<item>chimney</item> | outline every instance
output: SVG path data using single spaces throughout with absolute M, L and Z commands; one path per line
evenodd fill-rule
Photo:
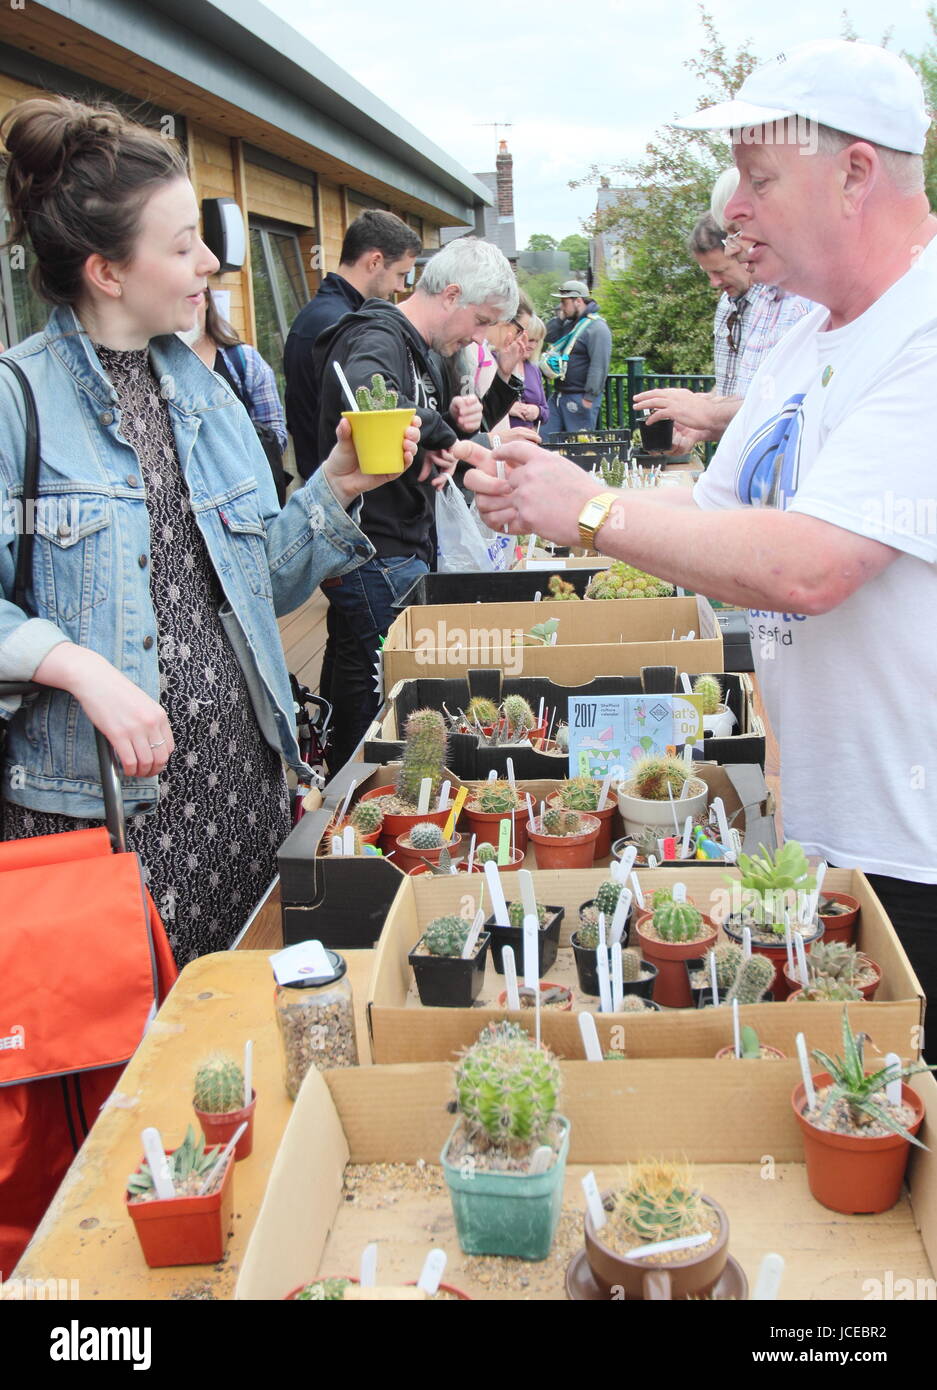
M 513 196 L 513 159 L 507 148 L 507 140 L 500 140 L 496 162 L 497 210 L 498 219 L 513 219 L 514 215 Z

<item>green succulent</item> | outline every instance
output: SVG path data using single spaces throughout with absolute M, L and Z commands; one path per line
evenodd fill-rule
M 613 1219 L 625 1226 L 642 1243 L 653 1243 L 679 1238 L 697 1226 L 703 1209 L 701 1194 L 693 1185 L 690 1170 L 680 1165 L 654 1162 L 637 1166 L 630 1173 L 626 1184 L 613 1195 Z
M 382 808 L 375 799 L 360 801 L 353 809 L 350 816 L 350 824 L 363 835 L 369 835 L 380 829 L 383 819 Z
M 635 796 L 645 800 L 668 801 L 668 786 L 675 801 L 679 799 L 683 786 L 692 774 L 684 759 L 673 756 L 653 756 L 638 760 L 633 767 L 630 782 L 630 788 Z
M 861 991 L 853 985 L 844 981 L 840 982 L 819 980 L 811 982 L 809 986 L 803 989 L 799 997 L 804 1002 L 857 1002 L 863 998 Z
M 703 715 L 713 715 L 717 713 L 722 702 L 723 695 L 722 686 L 715 676 L 705 675 L 697 678 L 693 685 L 693 694 L 703 697 Z
M 678 903 L 671 901 L 655 909 L 653 915 L 653 926 L 660 940 L 673 944 L 693 941 L 709 933 L 709 927 L 704 923 L 702 914 L 691 903 L 685 902 Z
M 746 1060 L 761 1059 L 761 1044 L 757 1032 L 753 1027 L 746 1025 L 740 1029 L 740 1041 L 741 1059 Z M 754 955 L 751 959 L 757 959 Z
M 484 842 L 477 847 L 474 859 L 474 863 L 483 865 L 488 862 L 492 862 L 497 863 L 497 850 L 494 845 Z
M 607 569 L 595 575 L 587 587 L 585 594 L 586 599 L 623 599 L 669 597 L 675 593 L 674 585 L 649 575 L 621 561 L 616 561 Z
M 507 904 L 510 927 L 521 929 L 523 925 L 525 910 L 522 901 L 512 901 Z M 545 926 L 547 919 L 546 909 L 539 901 L 536 905 L 538 925 L 541 929 Z
M 244 1075 L 236 1059 L 219 1052 L 207 1058 L 199 1067 L 195 1076 L 193 1103 L 196 1109 L 205 1113 L 220 1114 L 240 1110 L 244 1105 Z
M 514 733 L 527 732 L 535 728 L 537 723 L 536 714 L 526 699 L 519 695 L 508 695 L 502 703 L 502 712 L 508 724 L 510 730 Z
M 220 1152 L 219 1145 L 206 1150 L 204 1133 L 200 1133 L 197 1140 L 190 1125 L 182 1143 L 172 1154 L 167 1155 L 170 1175 L 178 1193 L 184 1186 L 188 1188 L 207 1177 Z M 127 1190 L 131 1198 L 147 1196 L 154 1191 L 155 1186 L 148 1162 L 144 1160 L 138 1170 L 127 1179 Z
M 726 943 L 709 951 L 704 960 L 705 977 L 707 986 L 711 979 L 711 971 L 710 958 L 714 956 L 716 961 L 716 978 L 721 997 L 724 997 L 734 984 L 743 959 L 742 947 L 734 943 Z
M 294 1297 L 294 1301 L 342 1301 L 346 1290 L 352 1281 L 342 1278 L 332 1278 L 313 1282 L 304 1286 Z
M 451 915 L 435 919 L 423 930 L 423 942 L 430 954 L 445 957 L 460 957 L 472 924 L 462 917 Z
M 497 705 L 490 699 L 483 697 L 474 697 L 469 703 L 466 709 L 466 713 L 470 721 L 474 721 L 482 725 L 493 725 L 497 723 L 499 718 L 499 710 Z
M 920 1148 L 927 1147 L 903 1127 L 882 1102 L 881 1096 L 890 1081 L 908 1078 L 921 1072 L 935 1069 L 935 1065 L 916 1063 L 904 1068 L 893 1064 L 866 1074 L 862 1053 L 849 1023 L 848 1009 L 844 1007 L 842 1018 L 843 1055 L 834 1057 L 814 1048 L 812 1055 L 832 1080 L 818 1119 L 823 1120 L 837 1101 L 845 1101 L 850 1117 L 858 1129 L 876 1120 L 888 1129 Z
M 370 389 L 364 386 L 358 387 L 355 392 L 355 398 L 360 411 L 375 411 L 392 410 L 397 408 L 397 392 L 388 389 L 384 377 L 380 374 L 373 374 L 371 380 L 371 385 Z
M 815 983 L 830 982 L 853 984 L 862 971 L 865 958 L 861 957 L 856 947 L 837 941 L 821 941 L 812 946 L 807 959 L 808 973 L 811 984 Z
M 559 788 L 556 803 L 566 809 L 589 813 L 596 811 L 602 785 L 598 780 L 590 777 L 576 777 L 568 780 Z
M 759 854 L 752 856 L 741 854 L 738 861 L 740 880 L 725 874 L 725 881 L 741 891 L 743 903 L 756 922 L 773 929 L 777 934 L 784 934 L 785 913 L 795 913 L 798 903 L 798 894 L 811 892 L 815 886 L 815 880 L 802 846 L 797 841 L 787 841 L 773 853 L 763 845 L 759 846 Z
M 436 800 L 445 775 L 445 764 L 447 749 L 447 732 L 443 715 L 436 710 L 424 709 L 412 713 L 407 721 L 405 732 L 405 746 L 395 788 L 398 800 L 412 809 L 418 805 L 421 783 L 426 778 L 430 778 L 430 805 Z
M 751 1004 L 759 1002 L 771 987 L 774 982 L 776 973 L 774 965 L 770 958 L 764 955 L 755 953 L 741 961 L 735 978 L 728 992 L 727 999 L 730 1002 L 737 999 L 740 1004 Z
M 523 805 L 518 793 L 508 780 L 492 779 L 479 785 L 474 798 L 475 803 L 479 811 L 484 814 L 509 814 Z
M 557 808 L 551 808 L 545 811 L 541 819 L 542 834 L 562 838 L 584 833 L 581 818 L 578 813 Z
M 580 597 L 573 584 L 565 580 L 560 575 L 554 574 L 548 581 L 548 591 L 554 601 L 579 601 Z
M 409 833 L 409 846 L 415 850 L 428 850 L 446 848 L 447 842 L 439 825 L 429 822 L 422 822 L 413 826 Z
M 482 1138 L 495 1147 L 513 1152 L 528 1149 L 543 1142 L 555 1113 L 561 1086 L 560 1067 L 554 1055 L 525 1036 L 477 1042 L 463 1054 L 455 1070 L 456 1103 L 471 1136 Z

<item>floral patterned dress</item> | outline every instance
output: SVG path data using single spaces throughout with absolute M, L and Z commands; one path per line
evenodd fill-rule
M 265 742 L 255 718 L 244 678 L 218 617 L 222 591 L 191 509 L 176 450 L 168 409 L 150 368 L 147 349 L 119 351 L 96 345 L 95 350 L 120 399 L 122 437 L 135 448 L 146 485 L 151 534 L 149 583 L 157 624 L 161 701 L 173 733 L 175 749 L 159 780 L 159 800 L 153 812 L 128 818 L 127 847 L 140 855 L 147 883 L 164 922 L 177 963 L 181 966 L 203 954 L 228 948 L 276 872 L 276 850 L 290 830 L 289 795 L 280 756 Z M 10 839 L 83 828 L 92 822 L 4 805 L 4 838 Z

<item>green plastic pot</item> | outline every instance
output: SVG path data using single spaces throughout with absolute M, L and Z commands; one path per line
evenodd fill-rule
M 450 1164 L 447 1159 L 449 1147 L 462 1122 L 458 1120 L 441 1153 L 441 1160 L 450 1194 L 459 1242 L 465 1254 L 513 1256 L 533 1261 L 543 1260 L 548 1256 L 562 1209 L 565 1171 L 569 1145 L 570 1122 L 562 1116 L 555 1116 L 563 1128 L 563 1141 L 555 1163 L 547 1172 L 530 1176 L 521 1174 L 463 1171 L 462 1166 Z

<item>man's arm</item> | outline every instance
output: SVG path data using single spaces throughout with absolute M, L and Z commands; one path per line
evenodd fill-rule
M 654 411 L 646 423 L 652 423 L 658 419 L 668 418 L 673 420 L 676 428 L 681 431 L 696 431 L 700 439 L 719 440 L 742 404 L 743 398 L 718 396 L 713 392 L 696 392 L 683 388 L 653 388 L 635 395 L 634 400 L 635 407 Z

